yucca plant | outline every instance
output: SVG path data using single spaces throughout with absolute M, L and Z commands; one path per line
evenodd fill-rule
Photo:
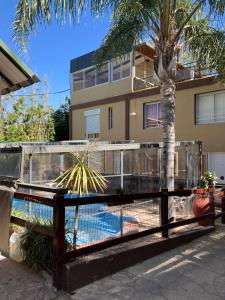
M 103 177 L 103 175 L 89 166 L 88 165 L 88 160 L 89 152 L 87 151 L 82 153 L 71 152 L 70 154 L 74 160 L 74 164 L 61 175 L 54 180 L 58 185 L 68 189 L 70 194 L 77 193 L 81 197 L 88 194 L 90 190 L 96 192 L 99 190 L 104 191 L 107 187 L 108 180 Z M 75 242 L 74 249 L 76 249 L 76 242 L 78 227 L 78 204 L 75 209 L 74 222 L 74 240 Z
M 89 167 L 87 162 L 89 154 L 88 152 L 84 152 L 80 154 L 74 152 L 69 153 L 74 159 L 74 164 L 61 175 L 54 180 L 58 186 L 62 186 L 68 189 L 70 193 L 77 193 L 80 195 L 88 194 L 90 190 L 96 192 L 99 190 L 104 191 L 107 187 L 107 179 L 104 178 L 102 174 L 90 167 Z

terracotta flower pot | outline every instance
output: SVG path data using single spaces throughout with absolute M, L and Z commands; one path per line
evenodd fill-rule
M 205 192 L 204 194 L 201 190 L 200 194 L 198 193 L 196 194 L 198 194 L 194 200 L 192 205 L 192 209 L 195 217 L 197 217 L 210 213 L 210 205 L 209 198 Z M 202 221 L 198 221 L 198 224 L 202 226 L 206 226 L 210 225 L 209 222 L 209 220 L 200 220 Z

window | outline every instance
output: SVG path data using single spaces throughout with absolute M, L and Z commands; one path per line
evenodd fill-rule
M 112 107 L 109 107 L 108 110 L 108 128 L 110 131 L 113 127 L 113 116 Z
M 146 128 L 153 127 L 151 128 L 161 127 L 162 125 L 161 108 L 161 102 L 155 102 L 153 103 L 148 103 L 144 104 L 144 128 Z
M 103 65 L 100 69 L 96 71 L 96 82 L 97 86 L 99 84 L 101 84 L 109 82 L 109 77 L 108 64 L 104 64 L 106 65 Z
M 121 59 L 117 59 L 113 62 L 112 63 L 112 79 L 113 81 L 128 77 L 130 76 L 130 55 L 126 55 L 121 61 Z
M 218 91 L 220 92 L 216 92 L 201 94 L 196 96 L 196 124 L 205 124 L 216 123 L 225 122 L 225 91 Z
M 91 139 L 95 138 L 99 138 L 100 132 L 100 109 L 92 109 L 94 110 L 89 110 L 84 112 L 85 120 L 85 132 L 86 138 Z
M 84 87 L 84 76 L 83 72 L 78 72 L 73 74 L 74 86 L 74 91 L 82 90 Z
M 91 68 L 85 71 L 85 88 L 91 87 L 95 85 L 95 68 Z

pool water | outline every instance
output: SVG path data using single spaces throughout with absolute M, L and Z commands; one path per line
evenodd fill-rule
M 134 217 L 126 215 L 121 216 L 120 211 L 108 211 L 108 205 L 105 203 L 94 203 L 96 204 L 79 205 L 78 220 L 78 226 L 76 242 L 73 235 L 74 227 L 75 207 L 67 207 L 65 211 L 65 216 L 66 222 L 65 227 L 67 240 L 71 243 L 75 243 L 79 245 L 85 244 L 107 239 L 116 235 L 121 231 L 121 229 L 125 222 L 132 222 L 137 220 Z M 13 201 L 13 208 L 17 209 L 25 213 L 29 216 L 41 218 L 42 220 L 46 220 L 53 221 L 53 208 L 51 207 L 14 198 Z M 96 195 L 89 195 L 90 197 L 94 197 Z M 64 198 L 72 197 L 69 195 Z M 76 195 L 72 198 L 78 198 Z

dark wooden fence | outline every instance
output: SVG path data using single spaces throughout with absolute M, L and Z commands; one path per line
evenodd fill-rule
M 91 253 L 97 251 L 125 242 L 156 233 L 161 233 L 162 238 L 169 238 L 169 229 L 180 227 L 186 225 L 195 223 L 202 220 L 208 219 L 210 224 L 214 226 L 214 220 L 220 217 L 222 218 L 222 223 L 225 224 L 225 197 L 223 196 L 221 203 L 214 203 L 213 198 L 213 194 L 210 195 L 211 203 L 210 213 L 199 217 L 194 217 L 173 222 L 169 222 L 168 217 L 168 197 L 175 196 L 183 197 L 192 195 L 192 190 L 179 190 L 173 191 L 163 190 L 160 192 L 137 194 L 109 195 L 104 195 L 93 197 L 85 197 L 73 199 L 71 198 L 65 200 L 64 195 L 68 190 L 62 189 L 45 187 L 26 184 L 20 184 L 20 188 L 36 191 L 48 192 L 53 193 L 53 198 L 51 199 L 38 195 L 22 192 L 16 192 L 14 197 L 27 201 L 42 204 L 53 208 L 53 228 L 52 230 L 40 225 L 33 225 L 26 220 L 13 216 L 11 218 L 11 222 L 23 227 L 30 226 L 32 230 L 53 237 L 53 244 L 54 248 L 53 259 L 53 283 L 56 288 L 60 289 L 62 286 L 63 265 L 67 262 L 79 256 Z M 65 208 L 98 203 L 106 203 L 110 206 L 116 206 L 133 203 L 136 200 L 147 199 L 150 198 L 160 198 L 160 226 L 118 237 L 95 244 L 72 250 L 68 252 L 65 251 Z M 215 213 L 215 208 L 216 208 L 222 211 L 218 213 Z

